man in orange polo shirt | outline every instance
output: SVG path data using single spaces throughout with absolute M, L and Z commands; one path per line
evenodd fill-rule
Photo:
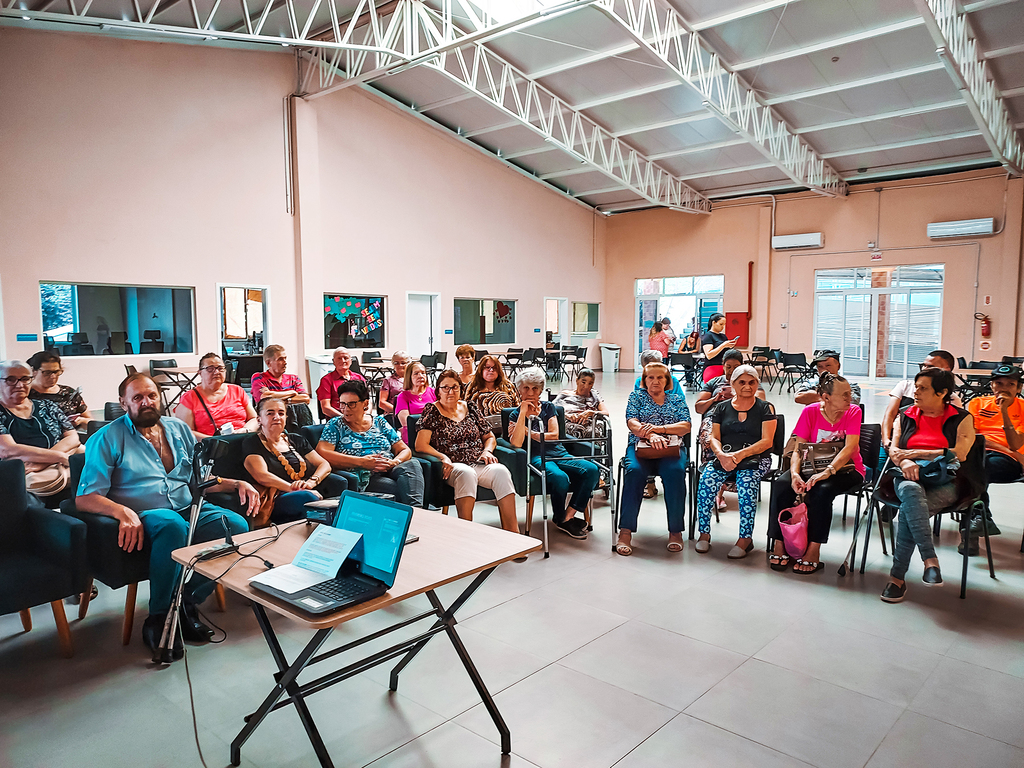
M 1007 364 L 1002 364 L 992 371 L 991 382 L 992 395 L 976 397 L 968 403 L 967 409 L 974 417 L 976 433 L 986 437 L 986 471 L 989 483 L 1009 483 L 1017 481 L 1024 477 L 1024 456 L 1019 452 L 1024 445 L 1024 402 L 1018 396 L 1021 392 L 1024 373 L 1019 367 Z M 985 517 L 990 535 L 1000 533 L 993 521 L 989 505 L 989 498 L 987 490 L 983 497 L 985 505 Z M 980 520 L 976 518 L 970 534 L 971 554 L 976 554 L 981 526 Z

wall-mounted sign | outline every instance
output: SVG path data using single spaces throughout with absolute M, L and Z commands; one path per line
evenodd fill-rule
M 979 346 L 982 351 L 987 351 L 991 349 L 991 343 L 988 341 L 981 341 Z
M 447 335 L 453 335 L 454 331 L 453 329 L 447 329 L 443 332 Z
M 534 333 L 541 333 L 541 329 L 539 328 L 535 328 L 534 331 Z
M 872 261 L 881 261 L 883 256 L 882 252 L 876 251 L 872 252 L 870 257 Z
M 983 304 L 986 306 L 990 306 L 992 303 L 992 296 L 990 295 L 985 295 L 983 298 Z
M 38 334 L 33 333 L 29 334 L 25 333 L 20 333 L 16 335 L 16 340 L 19 342 L 38 342 Z

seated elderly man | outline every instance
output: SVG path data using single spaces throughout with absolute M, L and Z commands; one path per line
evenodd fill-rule
M 811 363 L 816 367 L 816 374 L 813 378 L 805 379 L 798 387 L 794 398 L 796 403 L 806 405 L 817 403 L 820 399 L 817 389 L 821 375 L 826 372 L 838 376 L 840 371 L 840 354 L 832 350 L 825 350 L 812 359 Z M 858 384 L 849 381 L 852 393 L 852 403 L 857 405 L 861 404 L 861 392 Z
M 343 415 L 340 409 L 339 388 L 344 382 L 353 380 L 365 382 L 365 378 L 359 374 L 351 371 L 352 355 L 345 347 L 339 347 L 333 351 L 334 370 L 326 374 L 321 380 L 316 391 L 316 397 L 320 405 L 321 414 L 327 418 L 335 418 Z
M 150 546 L 150 614 L 143 626 L 143 640 L 152 651 L 158 645 L 179 575 L 179 566 L 170 558 L 173 551 L 186 545 L 192 495 L 188 484 L 192 476 L 195 437 L 184 421 L 160 415 L 160 389 L 148 374 L 134 373 L 121 382 L 118 393 L 125 415 L 107 425 L 88 440 L 76 504 L 79 510 L 111 517 L 119 522 L 118 545 L 127 552 L 141 550 L 146 539 Z M 191 642 L 207 642 L 214 632 L 199 620 L 196 606 L 212 593 L 215 583 L 195 575 L 186 585 L 180 622 L 182 638 Z M 194 543 L 224 537 L 223 521 L 234 535 L 248 530 L 248 524 L 237 514 L 204 501 L 193 536 Z M 223 479 L 209 491 L 237 492 L 249 515 L 255 512 L 260 498 L 248 482 Z M 176 660 L 183 655 L 179 637 L 175 639 L 173 655 Z
M 992 395 L 976 397 L 968 402 L 967 410 L 974 418 L 976 432 L 986 437 L 985 465 L 989 483 L 1013 483 L 1024 477 L 1024 455 L 1020 452 L 1024 444 L 1024 403 L 1019 396 L 1021 392 L 1024 373 L 1021 368 L 1007 364 L 1002 364 L 992 371 L 991 383 Z M 992 518 L 987 488 L 982 497 L 985 507 L 985 517 L 989 535 L 995 535 L 1001 533 Z M 977 554 L 982 521 L 975 517 L 970 533 L 970 554 Z M 963 541 L 959 549 L 962 555 Z

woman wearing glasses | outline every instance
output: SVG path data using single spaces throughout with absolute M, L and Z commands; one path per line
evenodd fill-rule
M 440 459 L 442 463 L 442 476 L 446 483 L 455 489 L 455 505 L 460 519 L 471 520 L 478 486 L 489 488 L 496 497 L 502 528 L 518 533 L 513 480 L 508 468 L 499 463 L 493 452 L 496 446 L 494 433 L 475 405 L 459 399 L 461 381 L 458 373 L 450 369 L 440 373 L 436 387 L 437 401 L 426 406 L 420 420 L 415 446 L 417 452 Z
M 519 392 L 506 376 L 499 360 L 492 355 L 484 355 L 480 360 L 474 376 L 465 393 L 465 400 L 474 404 L 493 430 L 501 430 L 501 413 L 504 408 L 513 408 L 520 404 Z
M 240 386 L 225 383 L 226 367 L 221 357 L 215 353 L 209 353 L 200 358 L 200 381 L 198 385 L 184 394 L 174 412 L 175 416 L 187 424 L 198 440 L 215 435 L 230 434 L 236 432 L 251 432 L 257 429 L 257 416 L 249 397 Z
M 75 427 L 83 427 L 92 418 L 79 390 L 57 383 L 63 372 L 61 358 L 55 353 L 48 351 L 34 353 L 27 361 L 32 368 L 33 376 L 29 398 L 36 400 L 47 400 L 55 403 L 68 418 Z
M 20 361 L 0 362 L 0 459 L 21 459 L 25 464 L 27 489 L 43 498 L 45 505 L 55 509 L 60 501 L 73 495 L 75 489 L 68 484 L 68 456 L 81 450 L 79 437 L 69 419 L 55 403 L 45 400 L 30 400 L 29 395 L 33 378 L 29 365 Z

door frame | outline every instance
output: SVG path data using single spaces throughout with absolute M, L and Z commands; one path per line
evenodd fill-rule
M 218 315 L 217 316 L 217 326 L 220 331 L 224 331 L 223 324 L 224 305 L 222 288 L 258 289 L 264 292 L 263 312 L 264 328 L 263 335 L 265 347 L 272 337 L 271 330 L 271 314 L 269 309 L 271 301 L 271 286 L 252 282 L 217 282 L 216 286 Z M 224 333 L 218 333 L 218 347 L 223 343 Z M 196 304 L 195 292 L 192 299 Z M 194 312 L 199 311 L 196 306 Z
M 569 311 L 569 299 L 565 297 L 544 296 L 543 301 L 543 321 L 542 326 L 544 329 L 542 347 L 546 341 L 547 301 L 558 301 L 559 331 L 557 337 L 553 336 L 552 340 L 557 342 L 563 346 L 567 345 L 570 341 L 571 337 L 571 333 Z
M 429 351 L 425 354 L 433 354 L 438 349 L 437 338 L 437 330 L 442 327 L 440 318 L 441 308 L 441 293 L 433 291 L 406 290 L 405 314 L 406 323 L 404 348 L 409 349 L 411 336 L 409 324 L 410 320 L 409 305 L 410 295 L 430 296 L 430 328 L 428 332 L 428 341 Z

